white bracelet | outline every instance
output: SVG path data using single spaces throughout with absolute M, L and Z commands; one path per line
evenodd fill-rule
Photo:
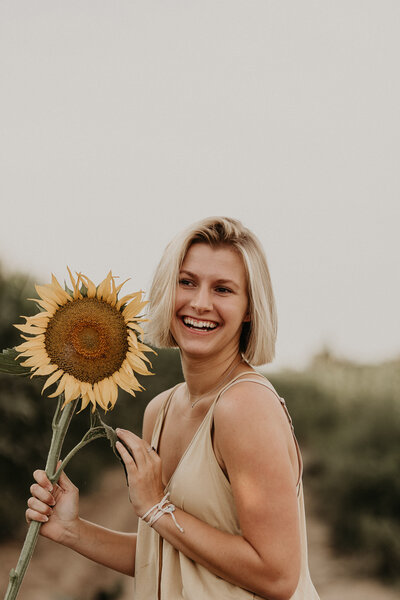
M 161 517 L 165 514 L 170 514 L 173 520 L 176 527 L 184 534 L 184 530 L 177 522 L 175 516 L 173 513 L 176 509 L 175 505 L 168 501 L 169 493 L 168 491 L 161 501 L 149 509 L 141 518 L 141 519 L 145 520 L 147 516 L 151 515 L 149 521 L 145 521 L 148 525 L 152 527 L 155 522 Z

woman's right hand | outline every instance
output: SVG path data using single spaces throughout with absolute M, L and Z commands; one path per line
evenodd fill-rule
M 62 471 L 58 483 L 52 486 L 44 470 L 36 470 L 33 474 L 36 483 L 32 484 L 30 490 L 32 495 L 28 500 L 28 508 L 26 511 L 26 519 L 28 523 L 32 521 L 38 521 L 42 523 L 40 530 L 40 534 L 53 540 L 62 543 L 64 538 L 78 529 L 79 519 L 79 490 Z

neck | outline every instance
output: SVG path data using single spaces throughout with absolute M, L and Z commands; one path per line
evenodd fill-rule
M 210 360 L 210 358 L 192 358 L 187 356 L 181 355 L 183 373 L 191 399 L 195 401 L 199 397 L 205 395 L 216 387 L 218 383 L 223 381 L 224 377 L 228 375 L 229 371 L 232 370 L 232 375 L 242 360 L 240 353 L 236 350 L 235 352 Z

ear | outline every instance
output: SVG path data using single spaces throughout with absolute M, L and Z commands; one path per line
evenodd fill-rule
M 250 313 L 248 312 L 247 311 L 243 319 L 243 323 L 248 322 L 252 321 L 251 320 Z

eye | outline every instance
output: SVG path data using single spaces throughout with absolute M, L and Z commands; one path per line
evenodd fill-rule
M 184 287 L 190 287 L 194 286 L 194 282 L 190 280 L 185 278 L 181 278 L 180 280 L 179 278 L 179 285 L 183 286 Z
M 217 293 L 226 294 L 232 293 L 232 290 L 226 287 L 222 286 L 219 286 L 215 288 L 215 289 Z

